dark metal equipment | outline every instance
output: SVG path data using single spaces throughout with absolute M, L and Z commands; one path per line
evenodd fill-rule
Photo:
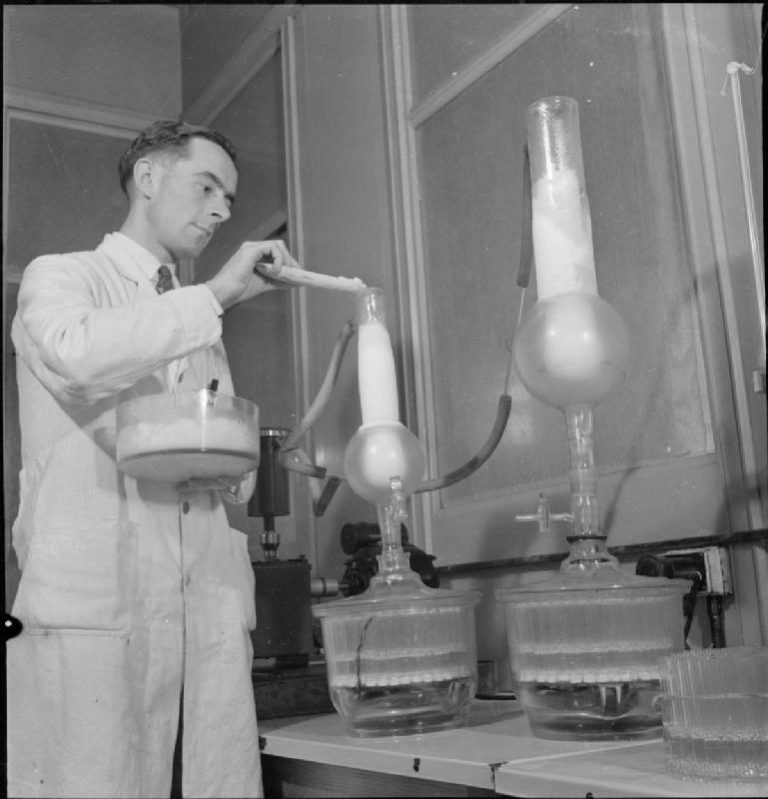
M 275 518 L 290 514 L 289 475 L 278 461 L 281 442 L 290 432 L 282 428 L 265 428 L 261 430 L 260 457 L 256 487 L 248 505 L 248 515 L 263 517 L 264 529 L 260 537 L 265 560 L 252 562 L 255 575 L 256 593 L 257 629 L 252 634 L 255 659 L 275 658 L 275 666 L 279 668 L 307 666 L 313 645 L 312 630 L 310 565 L 304 557 L 282 560 L 278 559 L 279 534 L 275 531 Z
M 310 565 L 304 557 L 296 559 L 256 562 L 252 564 L 255 573 L 256 591 L 257 626 L 251 635 L 254 649 L 254 658 L 275 658 L 275 667 L 286 668 L 307 665 L 313 644 L 311 606 Z
M 261 719 L 279 717 L 334 712 L 328 691 L 325 663 L 310 663 L 310 655 L 314 648 L 313 621 L 311 610 L 311 597 L 338 593 L 338 583 L 310 577 L 311 566 L 304 556 L 293 559 L 278 559 L 279 534 L 275 531 L 275 518 L 290 514 L 289 474 L 279 462 L 281 447 L 289 431 L 282 428 L 265 428 L 261 430 L 260 457 L 256 488 L 248 504 L 248 515 L 262 518 L 265 525 L 260 539 L 265 560 L 253 561 L 257 626 L 251 634 L 254 652 L 252 676 L 258 714 Z
M 257 474 L 257 483 L 253 494 L 248 503 L 248 515 L 254 517 L 262 517 L 264 522 L 264 530 L 261 535 L 261 542 L 266 561 L 275 560 L 279 537 L 274 528 L 275 517 L 289 515 L 290 509 L 289 476 L 278 460 L 282 441 L 288 436 L 289 430 L 282 428 L 263 428 L 260 435 L 260 463 Z
M 346 562 L 346 570 L 340 582 L 341 591 L 346 597 L 362 593 L 368 588 L 371 578 L 378 573 L 378 564 L 377 557 L 381 552 L 381 532 L 378 523 L 357 522 L 345 524 L 341 531 L 341 546 L 344 553 L 351 556 Z M 429 554 L 409 543 L 407 528 L 401 524 L 401 541 L 404 552 L 409 555 L 411 569 L 419 574 L 424 584 L 433 588 L 439 587 L 439 577 L 433 563 L 435 556 Z

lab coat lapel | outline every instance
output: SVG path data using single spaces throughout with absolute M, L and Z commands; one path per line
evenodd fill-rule
M 138 296 L 156 296 L 157 292 L 155 286 L 137 261 L 118 244 L 109 233 L 104 239 L 99 248 L 109 259 L 124 279 L 136 284 Z M 164 371 L 165 381 L 169 393 L 176 393 L 183 374 L 187 370 L 189 362 L 186 356 L 168 364 Z
M 98 249 L 109 259 L 123 278 L 137 285 L 139 295 L 151 296 L 157 293 L 150 279 L 146 274 L 139 263 L 132 258 L 111 236 L 107 234 Z

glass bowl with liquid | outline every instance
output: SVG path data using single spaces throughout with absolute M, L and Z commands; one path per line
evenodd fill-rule
M 480 598 L 479 592 L 428 588 L 414 572 L 396 579 L 375 577 L 366 592 L 361 595 L 316 605 L 312 611 L 320 620 L 328 674 L 329 694 L 348 734 L 357 737 L 392 736 L 412 734 L 459 727 L 468 714 L 477 687 L 477 665 L 474 609 Z
M 555 578 L 520 589 L 497 589 L 496 597 L 504 606 L 508 647 L 515 692 L 529 722 L 533 734 L 540 738 L 567 740 L 625 740 L 659 737 L 663 731 L 659 704 L 661 659 L 684 648 L 682 597 L 691 588 L 687 580 L 646 577 L 624 573 L 615 564 L 603 563 L 598 569 L 563 569 Z
M 138 397 L 119 403 L 117 410 L 117 430 L 116 453 L 118 469 L 134 478 L 176 483 L 192 479 L 227 478 L 238 479 L 258 467 L 260 459 L 259 407 L 246 399 L 220 394 L 208 388 L 199 391 Z
M 683 780 L 746 783 L 760 795 L 768 796 L 768 647 L 738 646 L 715 649 L 702 649 L 676 653 L 664 658 L 662 664 L 662 687 L 665 692 L 660 698 L 667 756 L 665 764 L 667 772 Z

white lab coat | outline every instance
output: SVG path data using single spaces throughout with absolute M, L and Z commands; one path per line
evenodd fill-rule
M 23 277 L 12 335 L 17 354 L 22 444 L 19 514 L 12 532 L 22 574 L 13 612 L 24 624 L 23 633 L 7 643 L 8 781 L 11 796 L 124 797 L 168 797 L 181 689 L 184 684 L 183 794 L 192 797 L 241 797 L 261 795 L 261 780 L 257 729 L 251 676 L 252 652 L 249 630 L 255 626 L 254 581 L 245 534 L 229 528 L 219 492 L 201 490 L 184 498 L 173 485 L 134 480 L 117 471 L 114 450 L 117 403 L 126 398 L 169 391 L 169 373 L 182 391 L 203 388 L 215 377 L 221 393 L 235 393 L 221 341 L 221 322 L 213 295 L 204 286 L 189 286 L 159 296 L 119 234 L 109 234 L 95 252 L 43 257 L 31 262 Z

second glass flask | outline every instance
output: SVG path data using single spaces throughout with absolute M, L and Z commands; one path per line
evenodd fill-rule
M 378 573 L 363 594 L 316 605 L 312 612 L 320 620 L 327 667 L 329 694 L 348 734 L 359 737 L 407 735 L 457 727 L 466 719 L 477 688 L 477 663 L 474 612 L 480 596 L 477 592 L 427 587 L 412 568 L 401 544 L 401 526 L 406 519 L 406 499 L 423 477 L 426 459 L 419 439 L 400 423 L 394 362 L 385 320 L 383 291 L 371 288 L 357 296 L 358 368 L 363 423 L 348 445 L 345 455 L 345 475 L 353 491 L 376 506 L 381 538 Z

